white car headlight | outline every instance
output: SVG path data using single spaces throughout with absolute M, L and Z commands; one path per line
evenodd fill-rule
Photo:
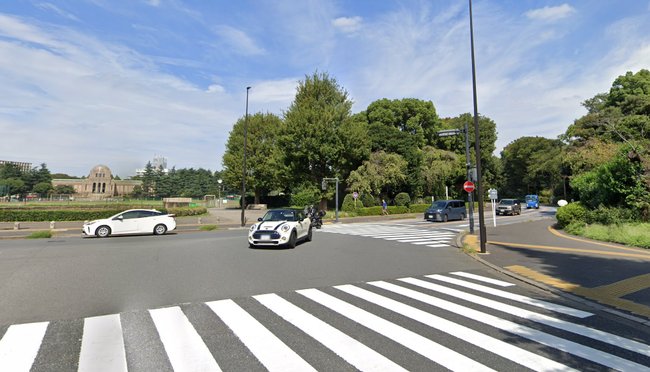
M 256 224 L 255 224 L 251 226 L 250 231 L 251 232 L 255 231 L 256 227 Z
M 286 224 L 282 226 L 281 225 L 281 230 L 284 232 L 286 232 L 290 230 L 290 226 Z

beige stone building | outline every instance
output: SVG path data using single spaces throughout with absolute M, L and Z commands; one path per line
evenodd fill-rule
M 91 169 L 87 178 L 81 179 L 53 179 L 52 184 L 54 187 L 62 185 L 74 187 L 75 192 L 74 196 L 81 198 L 100 199 L 125 196 L 131 194 L 136 186 L 141 186 L 142 182 L 139 180 L 115 180 L 112 175 L 110 168 L 105 165 L 97 165 Z

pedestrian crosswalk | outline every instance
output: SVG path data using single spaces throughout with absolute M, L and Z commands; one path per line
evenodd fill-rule
M 389 241 L 393 241 L 436 248 L 449 247 L 456 236 L 458 231 L 452 230 L 436 230 L 420 228 L 404 225 L 374 224 L 351 224 L 349 225 L 342 224 L 338 225 L 329 225 L 321 231 L 328 233 L 332 233 L 361 236 L 375 238 Z
M 228 371 L 270 371 L 351 370 L 374 371 L 439 370 L 468 371 L 522 370 L 549 371 L 593 370 L 650 371 L 650 343 L 647 330 L 611 328 L 599 316 L 587 311 L 544 299 L 529 297 L 517 285 L 480 274 L 465 272 L 446 273 L 314 288 L 189 304 L 81 319 L 0 326 L 0 371 Z

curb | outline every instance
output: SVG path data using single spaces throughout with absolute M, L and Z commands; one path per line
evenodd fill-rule
M 614 308 L 606 306 L 583 297 L 578 296 L 530 279 L 493 264 L 480 257 L 480 253 L 473 252 L 473 253 L 463 252 L 482 264 L 498 272 L 543 290 L 573 301 L 577 302 L 595 309 L 599 311 L 606 312 L 612 315 L 650 327 L 650 319 L 643 318 L 623 312 Z M 464 239 L 468 232 L 466 231 L 458 234 L 456 240 L 456 244 L 459 249 L 464 248 Z M 477 247 L 470 245 L 475 251 Z

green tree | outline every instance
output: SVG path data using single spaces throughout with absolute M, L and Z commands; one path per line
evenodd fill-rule
M 74 187 L 69 185 L 56 185 L 58 186 L 54 187 L 53 193 L 55 194 L 59 194 L 70 195 L 75 193 Z
M 0 185 L 4 185 L 8 187 L 8 195 L 21 195 L 27 192 L 26 188 L 25 183 L 22 179 L 16 178 L 7 178 L 5 179 L 0 179 Z
M 48 195 L 53 189 L 52 184 L 49 182 L 39 182 L 41 183 L 37 183 L 32 189 L 32 192 L 36 193 L 43 196 L 44 195 Z
M 316 72 L 299 82 L 295 98 L 284 115 L 285 125 L 285 130 L 280 140 L 280 146 L 284 152 L 284 162 L 288 167 L 290 177 L 289 182 L 292 186 L 299 186 L 305 179 L 315 185 L 320 185 L 321 180 L 326 177 L 342 177 L 344 170 L 351 165 L 347 161 L 347 154 L 355 151 L 351 148 L 346 148 L 346 144 L 355 145 L 360 142 L 350 138 L 342 141 L 342 133 L 349 118 L 352 102 L 348 97 L 348 93 L 339 86 L 336 80 L 325 73 Z M 363 130 L 346 130 L 347 135 L 363 133 Z M 324 194 L 320 206 L 324 207 L 325 200 Z
M 357 170 L 351 172 L 347 180 L 348 190 L 375 195 L 385 194 L 392 195 L 403 186 L 407 179 L 406 169 L 408 164 L 401 155 L 388 153 L 381 151 L 371 153 L 369 160 L 365 161 Z
M 154 196 L 155 192 L 155 181 L 156 177 L 155 170 L 151 163 L 152 162 L 147 162 L 144 173 L 141 177 L 142 183 L 142 187 L 141 185 L 143 196 L 149 197 Z
M 6 163 L 8 164 L 4 164 L 0 165 L 0 180 L 3 179 L 10 179 L 8 178 L 20 179 L 23 177 L 23 173 L 20 168 L 16 165 L 11 163 Z
M 248 118 L 246 141 L 246 188 L 254 191 L 256 204 L 260 204 L 260 199 L 270 191 L 283 186 L 283 181 L 286 177 L 286 170 L 282 158 L 283 154 L 282 148 L 279 144 L 279 135 L 284 129 L 284 122 L 277 116 L 270 113 L 256 113 Z M 244 127 L 246 123 L 246 118 L 240 118 L 233 127 L 226 144 L 226 150 L 222 159 L 224 170 L 220 175 L 226 184 L 234 188 L 241 187 L 243 159 Z
M 438 149 L 432 146 L 425 146 L 423 150 L 423 160 L 421 170 L 421 177 L 424 181 L 425 191 L 426 195 L 431 196 L 442 197 L 445 193 L 445 187 L 456 185 L 459 193 L 461 186 L 460 186 L 466 177 L 465 168 L 465 157 L 451 151 L 443 150 Z M 456 191 L 451 194 L 456 195 Z
M 422 147 L 432 144 L 436 137 L 436 133 L 441 127 L 442 123 L 439 118 L 432 102 L 409 98 L 405 99 L 395 100 L 381 99 L 371 103 L 362 115 L 365 115 L 368 126 L 368 134 L 371 141 L 371 148 L 372 152 L 381 151 L 398 154 L 407 161 L 407 181 L 405 185 L 405 191 L 416 196 L 422 196 L 424 187 L 420 174 L 420 168 L 422 161 Z

